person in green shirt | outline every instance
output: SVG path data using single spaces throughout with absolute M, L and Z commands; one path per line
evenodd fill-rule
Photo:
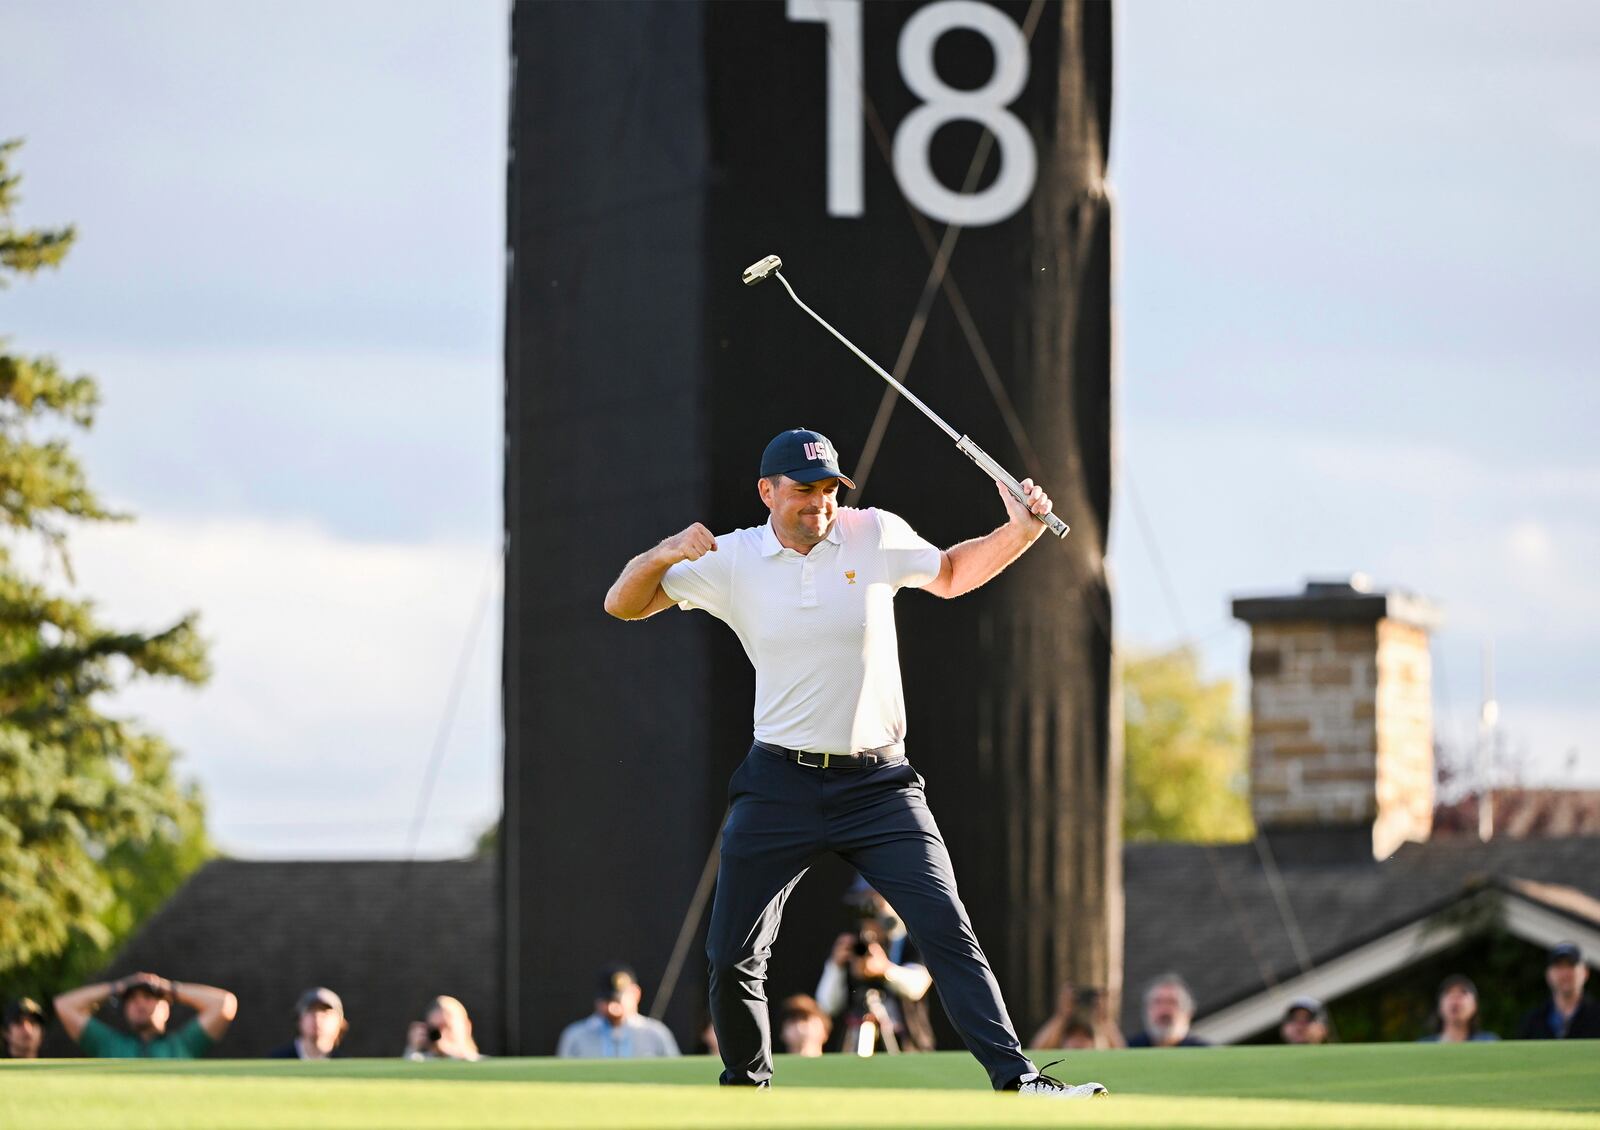
M 226 1032 L 237 1013 L 237 1000 L 232 992 L 206 985 L 174 982 L 150 973 L 135 973 L 114 982 L 86 985 L 55 997 L 55 1009 L 65 1031 L 88 1056 L 100 1058 L 197 1058 L 205 1054 Z M 93 1015 L 96 1008 L 111 998 L 119 998 L 128 1032 L 119 1031 Z M 166 1032 L 173 1002 L 196 1009 L 197 1017 L 173 1033 Z

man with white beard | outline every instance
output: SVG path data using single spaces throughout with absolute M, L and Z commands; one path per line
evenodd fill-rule
M 1184 979 L 1175 972 L 1161 975 L 1149 983 L 1143 995 L 1145 1030 L 1128 1039 L 1127 1047 L 1176 1047 L 1208 1046 L 1208 1042 L 1191 1034 L 1189 1029 L 1195 1009 L 1193 997 Z

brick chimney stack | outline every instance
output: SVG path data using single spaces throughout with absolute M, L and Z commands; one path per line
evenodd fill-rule
M 1233 616 L 1251 625 L 1251 801 L 1257 827 L 1274 840 L 1306 833 L 1358 832 L 1378 860 L 1388 857 L 1405 841 L 1425 841 L 1431 832 L 1434 803 L 1434 764 L 1429 633 L 1438 623 L 1437 610 L 1424 599 L 1402 592 L 1374 592 L 1359 573 L 1345 581 L 1309 581 L 1303 593 L 1234 599 Z

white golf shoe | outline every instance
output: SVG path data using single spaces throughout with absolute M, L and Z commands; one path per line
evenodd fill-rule
M 1025 1077 L 1012 1087 L 1020 1094 L 1041 1096 L 1057 1099 L 1085 1099 L 1106 1096 L 1109 1092 L 1102 1084 L 1095 1082 L 1076 1084 L 1065 1083 L 1041 1071 L 1030 1078 Z M 1056 1066 L 1052 1063 L 1045 1066 Z

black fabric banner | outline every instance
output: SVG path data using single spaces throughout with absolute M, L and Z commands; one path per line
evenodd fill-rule
M 1110 212 L 1103 182 L 1110 106 L 1110 5 L 948 0 L 902 5 L 790 0 L 770 3 L 518 5 L 515 14 L 507 331 L 506 897 L 510 1048 L 548 1052 L 560 1023 L 588 1009 L 591 968 L 614 956 L 636 962 L 649 993 L 663 973 L 723 808 L 726 777 L 748 746 L 752 676 L 732 633 L 706 616 L 670 611 L 643 625 L 612 622 L 599 607 L 604 590 L 631 555 L 697 519 L 719 532 L 765 520 L 754 486 L 760 449 L 778 429 L 806 425 L 830 435 L 861 489 L 849 502 L 892 509 L 944 546 L 989 531 L 1006 516 L 993 485 L 908 403 L 885 403 L 885 384 L 798 309 L 775 281 L 746 289 L 741 268 L 775 252 L 802 298 L 1017 475 L 1040 478 L 1074 531 L 1063 543 L 1047 537 L 991 585 L 951 603 L 908 591 L 897 602 L 913 758 L 925 776 L 969 906 L 1025 1039 L 1049 1008 L 1059 979 L 1115 986 L 1120 966 L 1120 757 L 1110 722 L 1110 607 L 1102 565 L 1110 503 Z M 811 989 L 844 915 L 839 899 L 849 873 L 827 863 L 798 887 L 772 964 L 771 999 Z M 688 1043 L 703 1022 L 704 962 L 697 939 L 668 1018 Z

